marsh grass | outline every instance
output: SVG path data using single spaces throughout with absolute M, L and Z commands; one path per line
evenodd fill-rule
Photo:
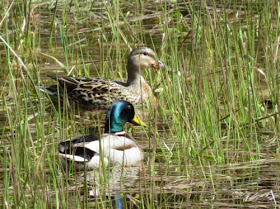
M 0 159 L 3 208 L 51 208 L 80 208 L 85 207 L 114 208 L 120 198 L 124 208 L 139 208 L 236 207 L 252 204 L 256 206 L 261 202 L 269 207 L 277 207 L 280 198 L 277 193 L 279 177 L 279 121 L 278 117 L 279 101 L 278 61 L 279 41 L 279 5 L 277 1 L 250 2 L 244 1 L 185 1 L 171 2 L 113 1 L 113 3 L 89 1 L 83 3 L 68 1 L 50 3 L 42 1 L 28 2 L 16 0 L 9 4 L 4 0 L 1 9 L 0 35 L 6 42 L 0 42 L 1 84 L 0 136 L 1 154 Z M 126 58 L 130 49 L 143 44 L 154 49 L 163 62 L 170 67 L 170 70 L 154 72 L 148 69 L 144 75 L 153 88 L 158 87 L 158 109 L 147 108 L 142 115 L 149 124 L 148 130 L 141 127 L 126 128 L 139 140 L 145 151 L 144 169 L 136 178 L 138 183 L 127 185 L 124 167 L 121 173 L 120 188 L 113 190 L 110 181 L 110 168 L 101 167 L 99 171 L 101 178 L 96 182 L 86 181 L 88 172 L 65 171 L 59 163 L 57 155 L 57 144 L 70 137 L 86 134 L 94 127 L 102 127 L 104 116 L 99 116 L 93 120 L 77 109 L 55 108 L 46 96 L 35 88 L 36 84 L 47 86 L 55 82 L 47 78 L 45 74 L 56 74 L 82 76 L 98 76 L 126 80 Z M 90 197 L 90 191 L 100 187 L 99 197 Z M 272 102 L 272 109 L 262 104 L 266 100 Z M 98 128 L 98 133 L 102 134 L 102 129 Z M 84 123 L 91 120 L 92 124 Z

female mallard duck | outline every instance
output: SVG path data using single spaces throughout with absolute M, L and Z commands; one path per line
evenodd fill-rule
M 112 104 L 108 110 L 106 115 L 105 132 L 100 138 L 93 135 L 89 135 L 70 139 L 59 144 L 59 155 L 67 161 L 71 161 L 75 163 L 75 168 L 79 170 L 86 168 L 88 169 L 92 169 L 99 166 L 102 161 L 106 166 L 109 162 L 117 164 L 132 164 L 141 161 L 143 158 L 143 152 L 136 140 L 123 131 L 123 127 L 126 122 L 136 123 L 137 124 L 146 126 L 146 124 L 140 120 L 138 118 L 135 113 L 133 105 L 126 101 L 117 101 Z
M 157 60 L 154 51 L 146 47 L 140 47 L 133 50 L 128 58 L 127 67 L 128 78 L 126 83 L 124 82 L 102 78 L 90 78 L 68 77 L 58 76 L 60 77 L 50 76 L 50 77 L 59 81 L 60 87 L 60 97 L 63 101 L 63 93 L 67 92 L 68 101 L 77 103 L 81 108 L 88 109 L 97 109 L 106 108 L 113 102 L 117 100 L 126 100 L 134 104 L 140 104 L 145 102 L 149 98 L 151 103 L 155 103 L 156 99 L 149 85 L 142 76 L 145 69 L 150 68 L 156 68 L 154 69 L 164 68 L 164 66 L 161 62 Z M 57 85 L 54 85 L 45 89 L 40 87 L 40 89 L 49 94 L 51 98 L 54 98 L 54 101 L 57 100 Z

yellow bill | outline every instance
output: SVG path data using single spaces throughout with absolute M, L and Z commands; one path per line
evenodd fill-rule
M 135 114 L 133 119 L 132 120 L 133 123 L 143 126 L 147 127 L 147 124 L 142 121 L 138 118 L 136 114 Z

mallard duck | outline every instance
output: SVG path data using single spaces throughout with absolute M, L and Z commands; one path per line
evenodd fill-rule
M 75 163 L 75 169 L 81 170 L 85 168 L 90 169 L 98 167 L 103 160 L 104 165 L 108 165 L 108 163 L 122 164 L 124 165 L 137 163 L 143 159 L 143 154 L 142 150 L 137 142 L 134 138 L 123 131 L 123 127 L 126 122 L 129 122 L 145 126 L 147 125 L 138 118 L 135 113 L 133 105 L 126 101 L 115 101 L 109 108 L 106 115 L 105 130 L 104 134 L 99 137 L 92 135 L 72 138 L 59 144 L 58 148 L 60 157 L 65 160 L 64 162 L 71 161 Z
M 148 98 L 152 104 L 156 101 L 156 99 L 149 85 L 142 76 L 145 69 L 150 68 L 156 68 L 154 69 L 164 68 L 164 65 L 158 60 L 156 58 L 155 52 L 149 48 L 145 47 L 140 47 L 133 50 L 128 57 L 127 68 L 128 78 L 126 82 L 101 78 L 90 78 L 55 76 L 49 76 L 56 80 L 58 80 L 60 88 L 60 97 L 62 101 L 64 94 L 67 91 L 68 101 L 78 103 L 81 109 L 99 109 L 106 108 L 113 102 L 119 100 L 126 100 L 134 104 L 138 104 L 145 103 Z M 41 90 L 49 94 L 52 99 L 57 101 L 57 85 L 53 85 L 45 89 L 45 88 L 40 87 Z

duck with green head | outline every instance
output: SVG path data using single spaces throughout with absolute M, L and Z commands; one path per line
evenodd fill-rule
M 102 109 L 107 108 L 113 102 L 119 100 L 125 100 L 135 104 L 141 104 L 147 102 L 148 99 L 152 104 L 156 102 L 156 99 L 152 90 L 148 83 L 144 80 L 143 74 L 145 69 L 149 68 L 160 69 L 158 68 L 164 69 L 164 65 L 157 59 L 154 51 L 146 47 L 140 47 L 133 50 L 128 57 L 127 66 L 127 73 L 128 77 L 127 82 L 125 82 L 103 78 L 90 78 L 55 76 L 48 76 L 59 81 L 59 95 L 62 102 L 66 91 L 67 93 L 68 102 L 78 104 L 81 109 Z M 56 102 L 58 97 L 57 86 L 56 84 L 47 88 L 39 87 L 39 89 L 49 94 L 53 101 Z
M 109 163 L 122 164 L 124 165 L 137 163 L 143 159 L 143 152 L 136 140 L 132 137 L 123 131 L 123 126 L 128 122 L 140 125 L 146 126 L 146 124 L 140 120 L 138 118 L 135 113 L 133 105 L 126 101 L 117 101 L 112 104 L 108 110 L 106 115 L 105 130 L 104 134 L 99 137 L 92 135 L 72 138 L 59 144 L 59 155 L 64 161 L 62 162 L 67 162 L 71 161 L 75 163 L 75 168 L 80 170 L 85 168 L 92 169 L 99 166 L 102 161 L 106 166 Z

